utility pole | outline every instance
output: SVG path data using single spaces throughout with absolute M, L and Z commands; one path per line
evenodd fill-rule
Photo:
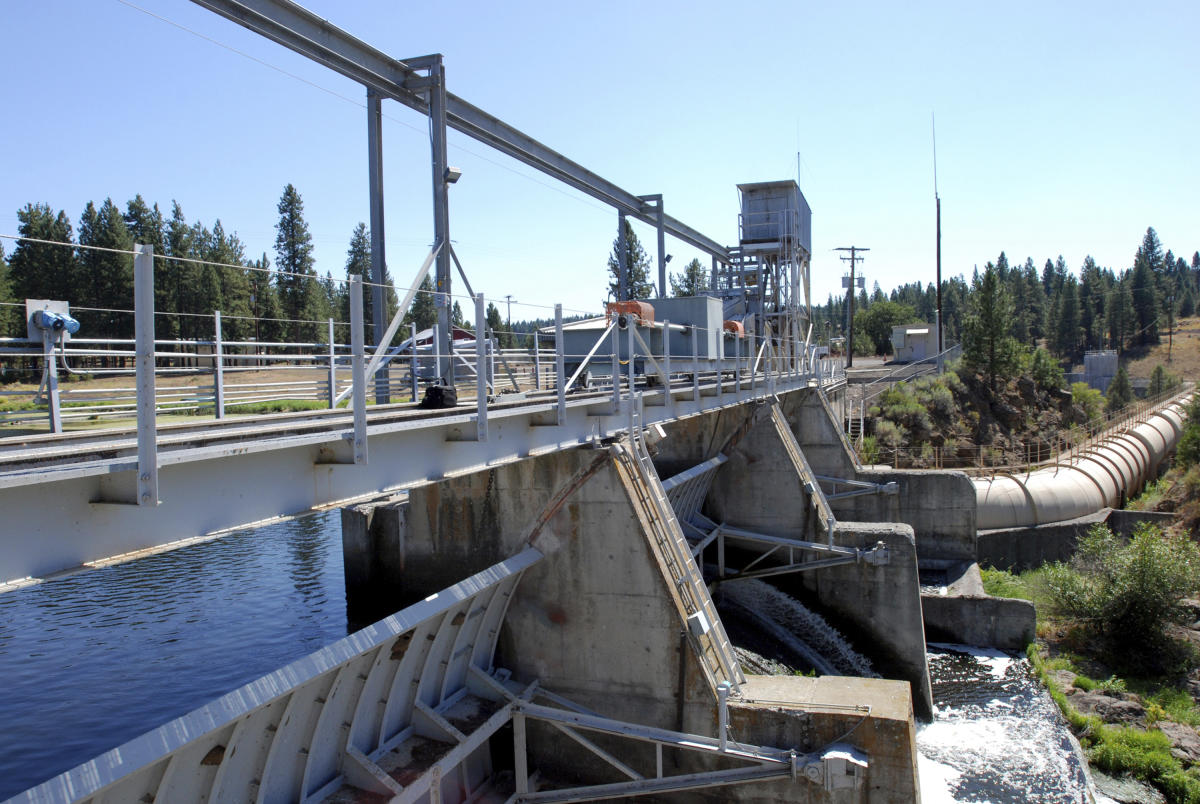
M 850 279 L 847 291 L 848 314 L 847 333 L 847 360 L 846 367 L 850 369 L 853 365 L 853 328 L 855 281 L 855 271 L 856 263 L 864 259 L 858 253 L 868 251 L 869 248 L 853 246 L 849 247 L 839 247 L 834 250 L 851 252 L 849 257 L 841 256 L 841 260 L 850 262 Z
M 931 112 L 931 123 L 933 146 L 933 160 L 936 213 L 936 318 L 937 337 L 939 360 L 939 374 L 942 362 L 941 355 L 944 350 L 943 339 L 942 310 L 941 244 L 940 207 L 940 197 L 938 192 L 936 156 L 936 131 L 934 118 Z
M 507 334 L 505 340 L 509 342 L 512 345 L 511 341 L 513 337 L 511 323 L 511 304 L 512 294 L 506 294 L 505 298 L 507 303 L 506 320 L 506 326 Z

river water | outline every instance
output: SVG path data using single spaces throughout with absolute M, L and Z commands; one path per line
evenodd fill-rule
M 1087 804 L 1091 801 L 1085 771 L 1073 745 L 1069 732 L 1047 692 L 1030 674 L 1027 660 L 994 650 L 955 645 L 930 645 L 928 656 L 936 712 L 934 722 L 918 727 L 919 769 L 923 804 L 947 804 L 951 802 L 1039 802 L 1043 804 Z
M 123 564 L 84 572 L 0 595 L 0 801 L 345 636 L 347 624 L 338 512 L 329 510 Z

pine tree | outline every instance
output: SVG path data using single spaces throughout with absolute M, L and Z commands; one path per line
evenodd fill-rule
M 247 273 L 249 284 L 251 314 L 253 318 L 253 331 L 248 331 L 247 335 L 257 341 L 270 342 L 281 342 L 284 337 L 282 314 L 274 282 L 272 281 L 271 264 L 265 252 L 260 259 L 253 262 Z
M 703 295 L 709 290 L 709 274 L 704 269 L 698 258 L 693 258 L 684 268 L 680 274 L 676 275 L 672 273 L 670 277 L 671 291 L 672 295 L 678 297 L 691 297 Z
M 403 321 L 404 325 L 415 324 L 418 332 L 431 328 L 438 320 L 436 301 L 432 281 L 427 273 L 420 286 Z
M 1131 281 L 1129 271 L 1110 290 L 1105 316 L 1108 328 L 1110 347 L 1120 352 L 1124 351 L 1125 346 L 1135 329 L 1136 317 L 1130 285 Z
M 212 339 L 214 332 L 213 312 L 224 307 L 220 269 L 207 259 L 214 249 L 214 234 L 198 221 L 192 227 L 190 239 L 194 259 L 200 261 L 193 263 L 193 281 L 183 289 L 183 327 L 182 334 L 185 339 Z
M 9 273 L 12 296 L 19 301 L 26 299 L 58 299 L 80 304 L 89 303 L 86 288 L 80 288 L 78 264 L 74 248 L 18 240 L 9 261 Z M 17 212 L 19 235 L 23 237 L 71 244 L 75 240 L 69 218 L 61 211 L 55 214 L 47 204 L 28 204 Z
M 288 319 L 285 329 L 289 340 L 304 342 L 317 341 L 319 321 L 324 311 L 323 298 L 314 264 L 312 239 L 303 216 L 303 204 L 301 196 L 290 182 L 284 189 L 277 207 L 279 220 L 276 225 L 277 235 L 275 244 L 278 294 L 284 318 Z
M 625 220 L 625 235 L 627 248 L 626 257 L 626 267 L 628 295 L 630 299 L 645 299 L 653 297 L 653 286 L 649 278 L 650 270 L 650 260 L 628 220 Z M 607 263 L 610 279 L 608 290 L 610 299 L 619 299 L 619 283 L 618 268 L 620 264 L 619 238 L 614 238 L 613 247 Z
M 346 273 L 348 280 L 351 274 L 357 274 L 363 277 L 363 319 L 367 343 L 372 343 L 374 299 L 373 287 L 368 283 L 372 282 L 370 233 L 364 222 L 360 222 L 354 229 L 347 252 Z M 389 272 L 385 264 L 383 275 L 385 303 L 383 320 L 385 329 L 394 316 L 398 306 L 397 295 Z M 337 308 L 342 310 L 343 320 L 349 321 L 348 296 L 343 290 L 340 297 L 345 302 Z
M 250 279 L 246 270 L 241 267 L 245 262 L 244 246 L 235 233 L 227 236 L 219 219 L 215 223 L 204 256 L 205 260 L 214 264 L 212 268 L 218 281 L 221 300 L 220 309 L 223 315 L 222 334 L 225 339 L 239 339 L 249 337 L 251 329 Z
M 177 259 L 156 261 L 156 302 L 161 280 L 164 297 L 170 301 L 162 305 L 162 313 L 170 313 L 172 325 L 169 337 L 184 338 L 195 328 L 185 314 L 188 310 L 187 300 L 192 288 L 196 287 L 199 274 L 199 266 L 195 261 L 199 256 L 195 249 L 193 227 L 188 224 L 178 202 L 173 200 L 171 219 L 167 222 L 165 236 L 165 250 L 168 255 Z
M 1026 318 L 1029 335 L 1028 345 L 1032 346 L 1036 345 L 1038 339 L 1044 337 L 1043 317 L 1046 306 L 1046 294 L 1042 283 L 1039 279 L 1037 271 L 1032 259 L 1028 257 L 1022 269 L 1022 277 L 1026 287 L 1025 300 L 1027 310 L 1017 310 L 1016 314 Z
M 1078 356 L 1078 345 L 1080 336 L 1078 283 L 1073 275 L 1068 275 L 1062 283 L 1056 298 L 1055 306 L 1057 310 L 1057 316 L 1053 323 L 1054 350 L 1061 357 L 1073 360 Z
M 1135 256 L 1131 291 L 1136 320 L 1135 334 L 1137 343 L 1143 345 L 1158 343 L 1160 339 L 1158 331 L 1159 303 L 1157 288 L 1157 276 L 1162 267 L 1163 257 L 1160 243 L 1153 228 L 1148 228 L 1142 244 Z
M 15 297 L 12 293 L 9 269 L 3 245 L 0 242 L 0 337 L 18 337 L 16 324 L 22 316 Z M 4 371 L 0 369 L 0 376 Z
M 992 264 L 988 263 L 982 276 L 975 280 L 969 301 L 970 311 L 964 333 L 964 359 L 969 367 L 986 372 L 990 384 L 995 387 L 997 379 L 1009 377 L 1018 364 L 1019 345 L 1008 333 L 1008 323 L 1013 313 L 1012 303 Z
M 1118 412 L 1127 406 L 1134 399 L 1133 389 L 1124 365 L 1120 365 L 1117 372 L 1109 386 L 1106 392 L 1106 411 L 1110 413 Z
M 132 310 L 134 305 L 133 292 L 133 261 L 130 253 L 113 253 L 132 251 L 133 243 L 122 215 L 110 198 L 106 198 L 99 210 L 89 201 L 80 220 L 79 241 L 80 246 L 94 246 L 104 250 L 81 248 L 79 260 L 86 297 L 86 306 L 111 310 Z M 133 318 L 129 313 L 99 312 L 92 315 L 92 330 L 90 334 L 94 337 L 127 337 L 132 334 Z
M 494 304 L 489 302 L 485 315 L 485 327 L 481 337 L 487 337 L 489 329 L 495 338 L 496 337 L 502 347 L 505 347 L 504 326 L 499 311 Z

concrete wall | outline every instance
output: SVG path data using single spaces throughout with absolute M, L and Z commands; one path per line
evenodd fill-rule
M 835 543 L 852 547 L 869 548 L 882 541 L 890 552 L 890 561 L 888 565 L 846 564 L 797 575 L 799 581 L 826 609 L 857 626 L 871 641 L 874 655 L 883 654 L 892 666 L 877 668 L 891 677 L 905 679 L 912 685 L 913 706 L 918 717 L 929 720 L 932 716 L 932 700 L 926 655 L 916 551 L 912 530 L 908 525 L 889 523 L 839 523 L 835 535 Z
M 1093 514 L 1068 521 L 1029 527 L 981 531 L 978 535 L 978 560 L 981 565 L 1018 572 L 1038 567 L 1046 563 L 1068 560 L 1074 555 L 1079 538 L 1095 525 L 1104 524 L 1120 535 L 1129 537 L 1139 522 L 1149 522 L 1167 525 L 1174 519 L 1174 515 L 1167 513 L 1118 510 L 1105 508 Z
M 1003 650 L 1022 651 L 1035 638 L 1036 622 L 1035 606 L 1029 601 L 986 596 L 922 595 L 922 602 L 926 637 L 931 641 L 995 647 Z
M 497 653 L 497 665 L 511 669 L 516 679 L 539 679 L 541 685 L 609 717 L 665 728 L 715 734 L 715 695 L 699 665 L 693 644 L 685 635 L 674 589 L 666 582 L 644 533 L 645 523 L 608 450 L 579 449 L 551 454 L 411 490 L 406 514 L 390 519 L 376 515 L 372 522 L 395 521 L 401 555 L 390 560 L 404 569 L 394 592 L 400 602 L 426 596 L 516 551 L 524 544 L 528 525 L 566 483 L 593 469 L 534 541 L 547 558 L 529 570 L 512 599 Z M 574 781 L 614 781 L 612 770 L 558 733 L 539 727 L 530 731 L 533 766 Z M 775 713 L 748 720 L 735 735 L 751 743 L 768 744 L 777 734 L 804 731 L 803 723 L 823 723 L 819 700 L 810 698 L 774 703 Z M 861 679 L 846 679 L 848 693 L 874 709 L 900 701 L 907 711 L 912 705 L 902 682 L 881 688 Z M 881 767 L 902 767 L 914 757 L 911 741 L 874 745 Z M 600 739 L 595 740 L 638 768 L 653 760 L 653 751 Z M 787 799 L 825 802 L 808 783 L 786 783 Z M 720 789 L 721 801 L 759 795 L 764 785 Z M 847 740 L 866 751 L 859 736 L 875 733 L 866 723 Z M 853 801 L 900 801 L 889 793 L 854 797 Z M 837 730 L 836 723 L 808 735 L 812 740 Z M 701 769 L 685 760 L 678 768 Z M 373 550 L 368 538 L 357 541 Z M 359 510 L 356 526 L 365 519 Z
M 783 400 L 783 410 L 793 426 L 793 431 L 816 474 L 881 484 L 896 481 L 899 485 L 899 495 L 865 495 L 833 501 L 834 513 L 840 518 L 854 521 L 899 522 L 910 525 L 915 533 L 918 552 L 921 558 L 972 560 L 975 555 L 975 522 L 976 494 L 973 484 L 965 474 L 953 471 L 899 470 L 861 466 L 845 440 L 841 427 L 815 388 L 789 393 Z

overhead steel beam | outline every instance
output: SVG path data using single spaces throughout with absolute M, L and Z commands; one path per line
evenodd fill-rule
M 399 60 L 387 55 L 289 0 L 192 0 L 198 4 L 413 109 L 426 113 L 430 110 L 424 93 L 430 82 L 418 72 L 430 68 L 438 56 Z M 531 137 L 451 93 L 446 93 L 446 125 L 490 146 L 652 226 L 657 226 L 660 218 L 654 207 Z M 726 247 L 668 215 L 661 216 L 664 232 L 727 263 L 731 259 Z

